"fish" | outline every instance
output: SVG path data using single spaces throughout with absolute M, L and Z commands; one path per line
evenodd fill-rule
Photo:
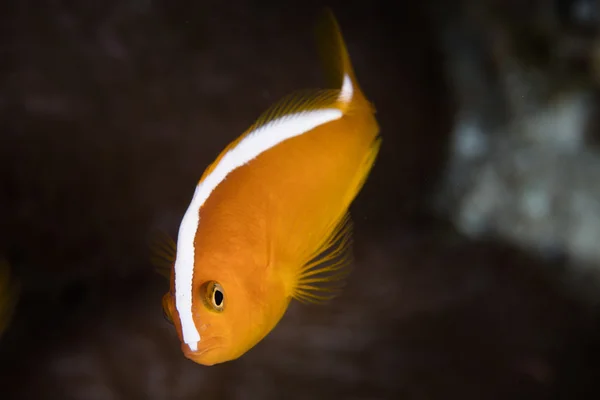
M 10 324 L 14 313 L 18 298 L 20 286 L 14 277 L 11 277 L 10 265 L 6 259 L 0 256 L 0 338 L 1 338 Z
M 164 234 L 152 246 L 153 262 L 158 272 L 169 278 L 169 290 L 162 298 L 163 315 L 175 328 L 184 356 L 197 364 L 211 366 L 238 359 L 259 343 L 276 327 L 293 299 L 305 304 L 326 304 L 341 294 L 353 267 L 353 226 L 349 208 L 367 180 L 381 147 L 381 135 L 374 105 L 367 99 L 358 83 L 339 25 L 331 9 L 326 8 L 316 22 L 317 43 L 330 89 L 302 89 L 289 94 L 264 111 L 246 131 L 226 146 L 200 177 L 188 207 L 181 220 L 176 241 Z

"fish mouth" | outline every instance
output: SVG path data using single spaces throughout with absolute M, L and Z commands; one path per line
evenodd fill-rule
M 206 342 L 200 342 L 201 347 L 197 350 L 193 351 L 188 344 L 184 343 L 181 344 L 181 348 L 183 353 L 185 357 L 197 363 L 204 365 L 210 366 L 214 364 L 207 362 L 206 357 L 207 353 L 211 352 L 218 349 L 223 346 L 216 346 L 210 344 L 215 344 L 215 340 L 206 340 Z
M 186 343 L 182 343 L 181 346 L 182 351 L 186 357 L 198 357 L 204 354 L 212 349 L 213 348 L 209 347 L 201 349 L 195 351 L 191 350 L 190 346 Z

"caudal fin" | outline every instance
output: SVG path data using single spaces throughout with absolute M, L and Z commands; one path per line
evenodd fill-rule
M 321 58 L 325 68 L 326 77 L 332 86 L 340 89 L 338 100 L 342 105 L 349 105 L 360 92 L 350 58 L 340 29 L 336 19 L 331 9 L 325 8 L 318 17 L 315 31 L 316 33 L 317 44 Z

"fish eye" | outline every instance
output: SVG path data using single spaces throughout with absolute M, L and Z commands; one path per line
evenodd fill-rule
M 218 282 L 214 281 L 209 281 L 203 285 L 203 296 L 206 306 L 215 311 L 219 312 L 223 311 L 224 306 L 225 296 L 222 286 Z

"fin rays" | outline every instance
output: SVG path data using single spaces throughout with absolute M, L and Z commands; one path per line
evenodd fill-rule
M 266 111 L 262 113 L 252 126 L 247 130 L 248 134 L 253 132 L 273 121 L 294 114 L 326 108 L 335 108 L 336 100 L 340 92 L 338 89 L 308 89 L 304 90 L 298 90 L 284 97 L 280 100 L 269 107 Z
M 150 257 L 150 261 L 154 266 L 156 272 L 170 280 L 171 269 L 176 257 L 176 245 L 175 243 L 168 234 L 161 230 L 154 230 L 150 235 L 149 241 Z
M 313 254 L 309 261 L 299 272 L 299 277 L 293 294 L 294 298 L 303 303 L 324 303 L 338 296 L 345 284 L 345 279 L 351 271 L 352 257 L 352 221 L 348 212 L 339 221 L 330 236 Z
M 255 133 L 271 122 L 278 119 L 283 119 L 294 114 L 300 114 L 304 112 L 313 111 L 327 108 L 332 109 L 336 109 L 337 99 L 340 94 L 340 89 L 307 89 L 296 91 L 283 97 L 278 101 L 274 103 L 261 114 L 257 119 L 246 131 L 246 132 L 233 141 L 222 151 L 214 162 L 208 166 L 200 179 L 200 182 L 204 181 L 206 177 L 210 175 L 222 160 L 225 155 L 236 148 L 242 141 L 250 135 Z

